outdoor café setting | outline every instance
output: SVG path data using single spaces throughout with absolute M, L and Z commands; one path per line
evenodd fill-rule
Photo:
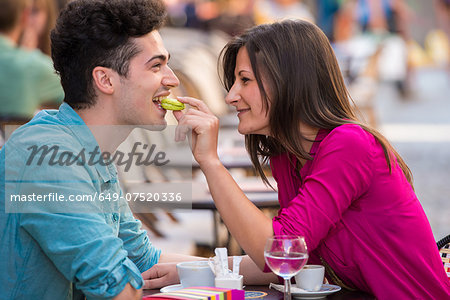
M 0 300 L 134 300 L 294 300 L 309 299 L 450 300 L 450 0 L 0 0 Z

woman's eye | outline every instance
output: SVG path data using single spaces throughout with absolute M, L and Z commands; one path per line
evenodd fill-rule
M 244 84 L 248 82 L 250 80 L 248 78 L 242 77 L 241 80 Z

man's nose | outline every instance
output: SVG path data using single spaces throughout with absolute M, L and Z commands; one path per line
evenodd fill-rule
M 165 86 L 171 87 L 175 87 L 179 85 L 180 81 L 179 80 L 173 71 L 169 66 L 167 69 L 167 71 L 163 78 L 162 84 Z

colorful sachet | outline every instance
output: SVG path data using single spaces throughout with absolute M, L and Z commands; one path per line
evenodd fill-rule
M 244 296 L 245 292 L 242 290 L 228 289 L 224 288 L 206 287 L 191 287 L 189 288 L 184 288 L 177 291 L 162 293 L 155 294 L 143 297 L 143 300 L 151 300 L 162 299 L 173 300 L 180 299 L 184 300 L 188 299 L 199 300 L 244 300 Z

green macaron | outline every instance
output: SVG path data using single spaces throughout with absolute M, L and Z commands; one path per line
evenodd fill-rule
M 169 98 L 165 98 L 161 100 L 161 107 L 167 110 L 183 110 L 185 107 L 185 105 L 179 101 L 175 99 Z

